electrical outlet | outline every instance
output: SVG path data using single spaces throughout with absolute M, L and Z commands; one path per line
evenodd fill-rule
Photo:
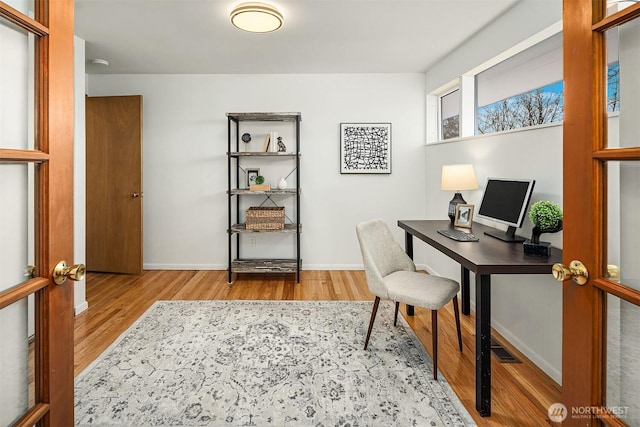
M 255 247 L 256 245 L 256 238 L 254 237 L 250 237 L 249 240 L 249 246 L 251 247 Z

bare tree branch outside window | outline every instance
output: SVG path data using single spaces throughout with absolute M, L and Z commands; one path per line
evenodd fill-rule
M 620 111 L 620 71 L 619 62 L 614 62 L 616 63 L 609 64 L 607 68 L 608 77 L 607 94 L 607 111 L 609 112 Z
M 455 115 L 457 116 L 450 117 L 442 120 L 442 139 L 444 140 L 459 137 L 459 115 Z
M 563 119 L 563 100 L 561 83 L 556 83 L 524 93 L 478 108 L 478 130 L 480 134 L 503 131 L 559 121 Z
M 564 117 L 563 90 L 563 81 L 555 83 L 520 94 L 511 97 L 482 107 L 477 108 L 477 134 L 484 134 L 561 121 Z M 607 110 L 611 112 L 620 110 L 620 78 L 619 63 L 616 62 L 608 65 L 607 98 Z

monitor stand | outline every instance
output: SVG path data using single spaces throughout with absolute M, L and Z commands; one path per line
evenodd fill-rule
M 507 230 L 507 231 L 503 232 L 498 230 L 494 231 L 485 231 L 484 234 L 498 239 L 507 242 L 520 243 L 525 241 L 526 239 L 522 237 L 515 234 L 516 228 L 510 225 Z

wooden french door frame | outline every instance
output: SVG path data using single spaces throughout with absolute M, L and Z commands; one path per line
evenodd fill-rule
M 605 424 L 612 425 L 625 425 L 623 420 L 612 417 L 572 417 L 572 411 L 576 408 L 593 413 L 605 406 L 606 326 L 606 308 L 607 294 L 615 295 L 636 304 L 640 303 L 639 293 L 607 279 L 607 161 L 640 161 L 640 148 L 607 148 L 606 73 L 605 31 L 640 16 L 640 3 L 607 18 L 605 0 L 563 0 L 563 13 L 565 112 L 563 136 L 564 221 L 563 246 L 564 263 L 568 265 L 573 260 L 580 260 L 588 269 L 589 279 L 583 287 L 570 280 L 563 283 L 563 328 L 562 401 L 568 413 L 563 425 L 577 426 Z
M 31 294 L 35 295 L 35 404 L 17 422 L 17 426 L 70 426 L 74 425 L 73 410 L 73 283 L 67 281 L 61 285 L 54 284 L 52 277 L 53 268 L 61 260 L 73 261 L 73 159 L 74 105 L 73 87 L 74 73 L 74 0 L 35 0 L 35 20 L 0 1 L 0 16 L 35 36 L 35 148 L 31 150 L 3 149 L 0 145 L 0 163 L 35 164 L 35 252 L 36 270 L 33 278 L 0 293 L 0 309 Z

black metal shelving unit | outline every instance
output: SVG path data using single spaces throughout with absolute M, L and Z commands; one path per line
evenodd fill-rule
M 228 205 L 228 284 L 233 282 L 233 273 L 296 273 L 296 283 L 300 283 L 301 259 L 301 243 L 300 200 L 301 191 L 300 184 L 300 131 L 301 113 L 254 113 L 227 113 L 228 125 L 228 149 L 227 153 L 228 171 L 228 189 L 227 193 Z M 270 198 L 275 195 L 284 196 L 291 196 L 295 198 L 295 219 L 290 223 L 285 224 L 284 230 L 247 230 L 246 225 L 240 222 L 240 197 L 257 197 Z M 278 158 L 291 158 L 295 160 L 295 187 L 291 188 L 254 191 L 241 187 L 240 178 L 241 160 L 249 157 L 260 157 L 266 161 Z M 295 150 L 286 152 L 240 152 L 240 122 L 291 122 L 295 129 Z M 291 259 L 271 258 L 241 258 L 241 246 L 239 236 L 244 233 L 294 233 L 295 245 L 295 258 Z

